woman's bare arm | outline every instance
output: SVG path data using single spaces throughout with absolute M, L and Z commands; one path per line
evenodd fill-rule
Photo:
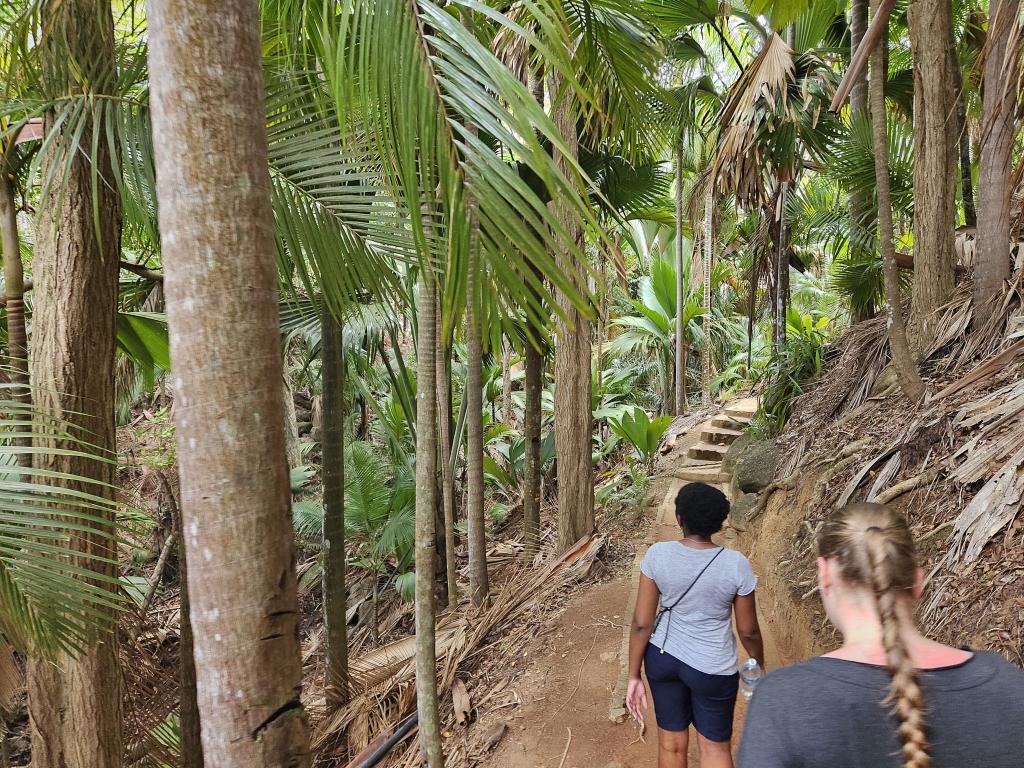
M 765 670 L 764 646 L 757 616 L 755 592 L 746 595 L 736 595 L 734 602 L 734 607 L 736 619 L 737 633 L 748 654 L 758 662 Z
M 645 575 L 641 573 L 635 608 L 631 626 L 629 649 L 629 678 L 634 679 L 639 679 L 646 648 L 651 635 L 660 597 L 659 591 L 654 581 Z

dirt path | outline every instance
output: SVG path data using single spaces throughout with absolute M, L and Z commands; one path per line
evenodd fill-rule
M 705 423 L 680 436 L 671 454 L 659 469 L 655 487 L 663 499 L 651 518 L 649 534 L 638 554 L 632 573 L 588 590 L 558 618 L 551 651 L 533 661 L 518 687 L 522 705 L 509 721 L 510 730 L 488 764 L 501 768 L 642 768 L 655 765 L 657 733 L 652 710 L 648 712 L 645 738 L 641 741 L 639 728 L 620 711 L 625 682 L 625 648 L 640 560 L 647 546 L 657 541 L 680 538 L 674 518 L 674 496 L 683 483 L 698 479 L 719 480 L 720 463 L 709 460 L 717 450 L 702 437 L 719 437 L 709 430 L 729 431 L 719 418 Z M 762 615 L 762 629 L 766 639 L 767 663 L 771 669 L 781 663 L 769 626 Z M 722 545 L 745 548 L 734 530 L 728 527 L 716 540 Z M 737 736 L 741 732 L 744 707 L 742 696 L 737 709 Z M 699 765 L 694 744 L 691 748 L 691 765 Z

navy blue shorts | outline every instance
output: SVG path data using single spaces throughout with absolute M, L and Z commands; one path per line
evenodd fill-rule
M 738 693 L 739 675 L 712 675 L 696 670 L 668 653 L 662 653 L 658 647 L 649 643 L 645 656 L 645 670 L 653 700 L 658 727 L 666 731 L 679 732 L 687 730 L 691 722 L 702 736 L 713 742 L 727 742 L 732 736 L 734 711 Z

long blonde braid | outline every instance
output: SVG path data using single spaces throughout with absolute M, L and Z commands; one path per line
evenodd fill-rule
M 910 593 L 914 585 L 917 564 L 912 537 L 905 519 L 884 505 L 864 503 L 846 506 L 824 524 L 818 539 L 818 556 L 837 559 L 844 578 L 850 583 L 870 588 L 875 593 L 882 629 L 882 640 L 886 655 L 886 665 L 891 678 L 890 693 L 885 703 L 891 704 L 900 722 L 898 731 L 901 742 L 904 768 L 929 768 L 931 764 L 923 712 L 923 697 L 917 672 L 904 641 L 903 630 L 907 620 L 900 604 L 902 596 Z

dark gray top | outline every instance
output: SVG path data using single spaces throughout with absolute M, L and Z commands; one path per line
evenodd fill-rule
M 896 719 L 882 703 L 888 694 L 889 676 L 883 667 L 823 657 L 774 671 L 764 678 L 757 687 L 749 709 L 738 759 L 738 768 L 901 768 Z M 932 768 L 1021 768 L 1024 764 L 1024 672 L 993 652 L 978 652 L 969 660 L 957 666 L 921 672 Z

